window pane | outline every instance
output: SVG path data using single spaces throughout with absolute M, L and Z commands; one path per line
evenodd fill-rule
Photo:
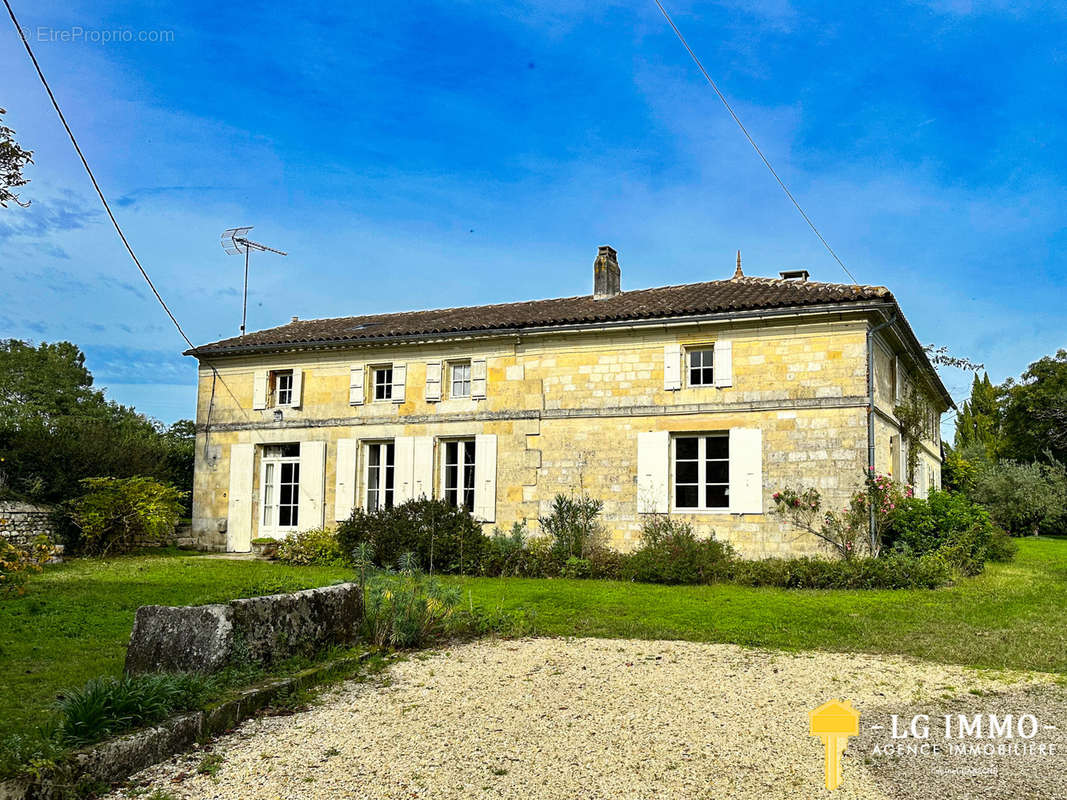
M 445 483 L 446 495 L 450 490 L 453 494 L 453 500 L 454 498 L 454 492 L 458 485 L 458 467 L 454 464 L 446 464 L 445 471 Z
M 290 526 L 294 524 L 291 519 L 293 508 L 292 506 L 283 505 L 279 507 L 279 526 Z
M 728 462 L 724 461 L 707 461 L 707 482 L 712 484 L 717 483 L 728 483 L 729 479 L 729 471 Z
M 722 485 L 706 486 L 706 505 L 710 508 L 719 508 L 728 506 L 728 487 Z
M 679 508 L 696 508 L 698 505 L 698 499 L 699 495 L 697 486 L 683 486 L 677 485 L 675 488 L 675 505 Z
M 690 385 L 702 385 L 702 371 L 699 369 L 691 369 L 690 372 L 689 379 Z
M 712 458 L 725 459 L 729 457 L 729 438 L 726 436 L 716 436 L 712 437 L 707 437 L 706 444 L 706 457 L 710 459 Z
M 298 457 L 300 448 L 299 444 L 286 444 L 281 446 L 281 456 L 286 457 Z
M 700 381 L 702 385 L 712 385 L 714 382 L 713 369 L 706 367 L 701 370 L 702 373 Z
M 698 455 L 698 438 L 678 438 L 676 441 L 676 457 L 679 459 L 697 459 Z
M 695 484 L 699 481 L 698 474 L 698 467 L 699 461 L 678 461 L 676 465 L 676 483 L 681 484 Z

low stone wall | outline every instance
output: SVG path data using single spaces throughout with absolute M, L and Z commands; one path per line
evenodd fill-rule
M 348 583 L 286 594 L 236 600 L 227 603 L 188 607 L 146 606 L 138 608 L 124 667 L 129 674 L 160 671 L 214 672 L 235 661 L 268 664 L 294 655 L 316 651 L 332 645 L 355 643 L 362 607 L 362 598 L 358 584 Z
M 23 547 L 30 546 L 38 536 L 44 535 L 55 542 L 55 532 L 51 518 L 53 508 L 16 501 L 0 501 L 0 538 L 4 538 L 16 545 Z

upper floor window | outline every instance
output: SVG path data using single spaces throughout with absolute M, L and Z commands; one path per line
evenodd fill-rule
M 695 436 L 678 436 L 673 439 L 674 483 L 674 505 L 676 509 L 707 510 L 729 508 L 729 434 L 723 434 Z
M 373 368 L 373 398 L 375 401 L 392 400 L 393 375 L 393 369 L 391 365 Z
M 467 362 L 459 362 L 450 364 L 450 372 L 449 393 L 451 398 L 469 398 L 471 395 L 471 364 L 468 360 Z
M 473 513 L 474 508 L 475 442 L 472 438 L 467 440 L 447 440 L 443 442 L 442 453 L 442 492 L 444 500 L 452 506 L 464 508 Z
M 714 348 L 687 349 L 686 356 L 689 386 L 714 386 Z
M 293 392 L 294 378 L 292 370 L 272 371 L 273 387 L 273 398 L 275 406 L 287 406 L 292 405 L 293 399 Z

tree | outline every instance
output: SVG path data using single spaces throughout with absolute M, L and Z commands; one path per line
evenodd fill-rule
M 988 459 L 994 459 L 999 450 L 1001 441 L 1002 412 L 1000 405 L 1000 394 L 990 381 L 987 373 L 980 378 L 976 374 L 973 380 L 970 398 L 961 405 L 957 420 L 954 441 L 954 447 L 961 450 L 969 450 L 973 447 L 980 447 L 984 449 Z
M 0 494 L 47 503 L 65 500 L 80 494 L 82 478 L 102 476 L 115 477 L 149 476 L 172 483 L 184 491 L 192 487 L 193 423 L 183 420 L 167 430 L 158 422 L 137 413 L 135 409 L 108 401 L 102 392 L 93 387 L 93 379 L 80 349 L 68 342 L 33 344 L 17 340 L 0 341 Z
M 1001 388 L 1004 394 L 1003 433 L 1002 455 L 1020 461 L 1030 461 L 1055 459 L 1061 462 L 1067 461 L 1067 350 L 1061 349 L 1053 356 L 1047 356 L 1031 364 L 1018 383 L 1009 379 Z
M 22 172 L 25 166 L 32 163 L 32 151 L 24 150 L 14 138 L 15 132 L 10 128 L 2 124 L 2 116 L 7 113 L 5 109 L 0 108 L 0 207 L 7 208 L 7 203 L 12 202 L 22 207 L 27 207 L 30 202 L 22 202 L 12 190 L 28 183 L 28 179 L 23 177 Z

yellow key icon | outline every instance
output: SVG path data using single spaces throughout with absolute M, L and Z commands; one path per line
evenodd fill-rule
M 825 781 L 827 789 L 834 790 L 840 785 L 842 776 L 840 758 L 847 745 L 849 737 L 859 734 L 859 712 L 853 708 L 850 701 L 832 700 L 809 712 L 810 734 L 821 738 L 825 748 Z

